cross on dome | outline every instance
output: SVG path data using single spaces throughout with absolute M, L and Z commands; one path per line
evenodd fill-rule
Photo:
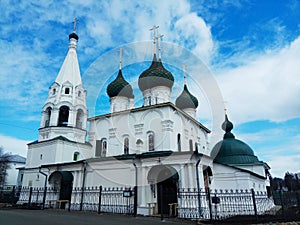
M 77 29 L 76 25 L 78 21 L 78 19 L 76 18 L 74 18 L 73 23 L 73 32 L 76 32 L 76 27 Z
M 122 54 L 123 48 L 120 48 L 120 54 L 119 58 L 120 66 L 120 71 L 122 68 Z
M 158 27 L 160 26 L 153 25 L 153 27 L 149 30 L 152 31 L 153 29 L 153 38 L 154 50 L 154 54 L 156 54 L 156 37 L 157 39 L 156 34 L 156 29 L 160 28 Z
M 186 67 L 188 67 L 184 64 L 182 65 L 184 76 L 184 85 L 186 85 Z

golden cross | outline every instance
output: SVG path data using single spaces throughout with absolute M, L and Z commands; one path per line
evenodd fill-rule
M 184 76 L 184 85 L 186 85 L 186 67 L 188 67 L 184 64 L 182 65 Z
M 76 32 L 76 24 L 78 21 L 78 19 L 76 18 L 74 18 L 73 23 L 73 31 Z
M 154 54 L 156 54 L 156 45 L 155 47 L 156 41 L 156 29 L 160 28 L 158 27 L 160 26 L 153 25 L 153 26 L 150 30 L 152 31 L 153 29 L 153 38 L 154 50 Z
M 123 48 L 120 48 L 120 71 L 122 68 L 122 54 Z

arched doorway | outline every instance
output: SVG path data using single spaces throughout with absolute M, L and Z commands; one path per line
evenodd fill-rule
M 150 185 L 155 185 L 156 183 L 157 195 L 157 204 L 158 208 L 157 209 L 159 214 L 163 213 L 164 214 L 169 214 L 169 204 L 176 203 L 178 202 L 177 196 L 178 184 L 179 177 L 177 171 L 172 167 L 171 166 L 159 165 L 160 166 L 155 166 L 151 168 L 148 174 L 147 178 Z
M 58 190 L 59 190 L 59 200 L 71 200 L 72 188 L 73 180 L 73 176 L 71 172 L 67 171 L 54 171 L 49 177 L 48 181 L 51 186 Z M 61 205 L 62 209 L 64 206 L 65 205 Z

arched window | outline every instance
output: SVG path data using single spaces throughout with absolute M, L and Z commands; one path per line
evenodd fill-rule
M 77 111 L 76 120 L 76 127 L 82 129 L 83 121 L 84 113 L 82 109 L 78 109 Z
M 59 110 L 59 115 L 58 126 L 67 126 L 68 124 L 69 111 L 69 107 L 65 106 L 61 106 Z
M 51 111 L 52 109 L 53 108 L 49 107 L 46 109 L 45 122 L 45 127 L 49 127 L 51 115 Z
M 101 156 L 104 157 L 106 157 L 107 149 L 107 142 L 105 138 L 103 141 L 102 139 L 102 152 Z
M 154 135 L 155 134 L 151 133 L 148 135 L 148 145 L 149 151 L 154 151 Z
M 178 132 L 177 137 L 177 144 L 178 152 L 181 152 L 181 136 Z
M 198 152 L 198 144 L 199 143 L 195 142 L 195 151 Z
M 74 152 L 73 157 L 73 161 L 77 161 L 78 159 L 78 157 L 80 153 L 78 152 Z
M 52 94 L 55 95 L 56 93 L 56 91 L 55 87 L 52 91 Z
M 189 143 L 189 148 L 192 153 L 193 150 L 193 142 L 190 138 Z
M 124 140 L 124 154 L 129 154 L 129 139 L 127 136 Z

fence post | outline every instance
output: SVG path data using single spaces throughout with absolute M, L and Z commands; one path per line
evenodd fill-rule
M 134 188 L 134 215 L 136 218 L 137 214 L 137 204 L 138 200 L 137 202 L 138 198 L 138 188 L 136 185 Z
M 207 188 L 208 193 L 209 207 L 210 220 L 212 223 L 213 218 L 212 217 L 212 206 L 211 197 L 210 188 Z
M 45 203 L 46 199 L 47 187 L 44 187 L 43 200 L 42 205 L 43 203 L 42 209 L 45 209 Z
M 252 197 L 253 204 L 254 210 L 254 214 L 256 218 L 256 221 L 258 219 L 257 208 L 255 196 L 255 192 L 253 188 L 251 189 Z
M 100 186 L 99 191 L 99 195 L 98 208 L 98 214 L 102 213 L 101 212 L 101 202 L 102 190 L 102 186 Z
M 31 201 L 33 188 L 31 187 L 30 186 L 29 195 L 28 206 L 32 205 L 31 204 Z

